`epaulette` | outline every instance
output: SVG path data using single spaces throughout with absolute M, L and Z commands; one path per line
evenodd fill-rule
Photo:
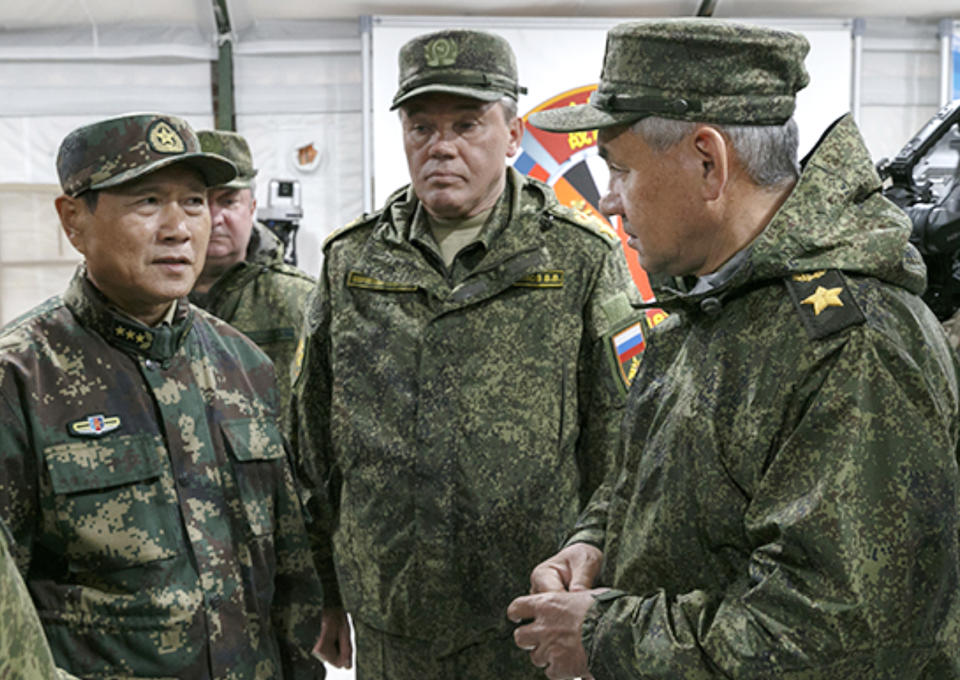
M 370 213 L 365 213 L 343 226 L 335 230 L 327 236 L 322 245 L 322 249 L 325 250 L 329 244 L 343 235 L 359 227 L 377 220 L 381 215 L 383 211 L 377 211 Z
M 602 220 L 594 215 L 560 204 L 555 204 L 548 209 L 548 213 L 560 218 L 602 239 L 611 244 L 618 243 L 620 239 L 616 232 Z
M 785 285 L 810 339 L 822 339 L 852 326 L 864 323 L 865 317 L 855 300 L 844 276 L 839 270 L 820 270 L 814 272 L 795 274 L 783 280 Z

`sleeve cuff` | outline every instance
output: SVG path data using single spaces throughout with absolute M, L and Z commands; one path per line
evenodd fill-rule
M 593 672 L 593 658 L 597 641 L 598 629 L 602 618 L 613 602 L 627 595 L 624 591 L 610 589 L 594 596 L 594 601 L 587 613 L 581 626 L 581 641 L 587 657 L 588 668 Z
M 574 531 L 562 544 L 561 549 L 577 543 L 586 543 L 593 546 L 602 551 L 604 548 L 604 532 L 598 529 L 580 529 Z

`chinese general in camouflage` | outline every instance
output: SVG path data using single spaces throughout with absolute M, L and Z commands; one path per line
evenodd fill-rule
M 235 132 L 204 130 L 197 133 L 202 150 L 220 155 L 232 161 L 238 168 L 238 176 L 228 183 L 211 188 L 208 194 L 211 216 L 211 234 L 203 269 L 189 297 L 191 302 L 232 325 L 256 343 L 273 361 L 276 369 L 281 413 L 287 416 L 290 399 L 290 374 L 300 329 L 303 323 L 306 299 L 316 283 L 313 279 L 295 267 L 284 262 L 283 244 L 267 227 L 255 221 L 256 201 L 253 194 L 256 171 L 247 141 Z
M 517 77 L 512 49 L 500 37 L 473 31 L 446 31 L 413 39 L 400 51 L 400 86 L 396 99 L 412 183 L 390 196 L 383 208 L 338 232 L 326 242 L 323 271 L 308 314 L 302 370 L 293 394 L 298 402 L 299 447 L 313 495 L 310 515 L 317 520 L 315 550 L 328 599 L 347 608 L 356 623 L 358 678 L 536 678 L 539 674 L 512 644 L 504 609 L 516 592 L 527 589 L 529 569 L 551 553 L 609 467 L 626 388 L 614 339 L 642 332 L 634 288 L 616 235 L 559 203 L 550 188 L 503 166 L 519 145 L 523 123 L 516 117 Z M 332 607 L 325 613 L 320 652 L 339 665 L 349 660 L 349 636 L 342 610 Z
M 210 227 L 206 187 L 230 181 L 236 170 L 228 160 L 201 152 L 195 134 L 183 120 L 158 113 L 111 118 L 73 131 L 61 144 L 57 163 L 64 194 L 55 201 L 65 234 L 86 259 L 65 291 L 6 326 L 0 333 L 0 514 L 14 537 L 12 550 L 32 596 L 58 666 L 82 678 L 266 679 L 323 677 L 322 665 L 309 654 L 319 630 L 322 599 L 283 437 L 279 429 L 273 364 L 256 346 L 225 323 L 191 306 L 185 299 L 201 267 Z
M 850 116 L 835 121 L 799 168 L 793 94 L 805 85 L 806 40 L 795 34 L 710 20 L 682 19 L 620 25 L 609 32 L 601 84 L 590 104 L 531 116 L 531 123 L 550 130 L 599 129 L 599 146 L 612 174 L 601 208 L 620 217 L 645 269 L 664 278 L 656 303 L 673 314 L 653 332 L 630 392 L 615 468 L 592 498 L 561 551 L 532 572 L 533 593 L 511 603 L 509 616 L 521 622 L 514 639 L 551 678 L 729 678 L 943 680 L 960 677 L 960 583 L 958 579 L 958 362 L 933 314 L 919 299 L 926 275 L 904 214 L 881 195 L 879 176 Z

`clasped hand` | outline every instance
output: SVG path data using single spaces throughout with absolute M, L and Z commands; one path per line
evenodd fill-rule
M 583 621 L 597 594 L 607 589 L 592 587 L 599 573 L 602 562 L 602 551 L 586 543 L 577 543 L 567 547 L 535 568 L 531 574 L 531 594 L 516 598 L 508 607 L 507 614 L 511 621 L 522 624 L 514 632 L 515 643 L 521 648 L 529 651 L 533 664 L 543 669 L 550 680 L 581 677 L 590 678 L 585 651 L 582 645 L 580 632 Z

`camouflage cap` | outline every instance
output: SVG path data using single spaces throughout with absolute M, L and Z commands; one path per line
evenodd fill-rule
M 700 17 L 619 24 L 608 32 L 600 85 L 587 104 L 542 111 L 529 115 L 529 122 L 538 128 L 556 132 L 594 129 L 629 123 L 651 115 L 675 119 L 723 124 L 762 125 L 784 124 L 794 113 L 796 93 L 810 81 L 802 62 L 809 49 L 808 41 L 800 34 Z
M 235 132 L 219 130 L 199 130 L 197 134 L 202 150 L 222 156 L 233 162 L 237 168 L 238 174 L 235 179 L 223 185 L 224 188 L 237 189 L 250 188 L 258 171 L 253 166 L 252 155 L 248 144 L 244 137 Z
M 217 155 L 203 152 L 196 134 L 186 121 L 176 116 L 155 113 L 124 115 L 100 121 L 77 129 L 68 134 L 61 143 L 56 162 L 61 185 L 65 194 L 75 197 L 85 191 L 104 189 L 124 183 L 176 163 L 186 163 L 200 171 L 208 186 L 223 184 L 233 179 L 238 173 L 233 163 Z
M 409 99 L 430 92 L 445 92 L 487 101 L 496 101 L 505 96 L 517 99 L 520 93 L 526 93 L 526 88 L 518 85 L 516 58 L 508 42 L 498 35 L 474 30 L 445 30 L 416 37 L 405 44 L 399 51 L 399 88 L 393 99 L 391 111 Z

